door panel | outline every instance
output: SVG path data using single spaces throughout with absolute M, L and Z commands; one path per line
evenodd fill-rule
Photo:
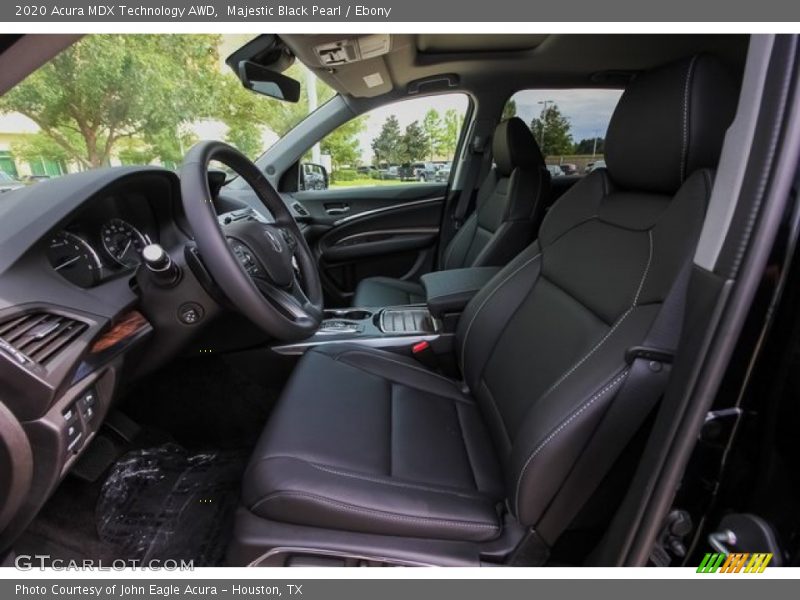
M 380 276 L 415 279 L 433 267 L 446 184 L 419 184 L 365 187 L 299 193 L 292 195 L 308 213 L 307 220 L 314 230 L 323 232 L 313 240 L 328 306 L 341 306 L 349 304 L 358 282 L 367 277 Z
M 297 192 L 291 195 L 309 212 L 312 221 L 317 224 L 333 225 L 339 220 L 356 216 L 368 211 L 387 208 L 393 208 L 411 202 L 445 196 L 446 183 L 415 183 L 407 184 L 345 188 L 335 188 L 326 190 Z

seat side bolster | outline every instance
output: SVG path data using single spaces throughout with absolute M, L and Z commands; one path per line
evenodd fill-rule
M 330 527 L 353 531 L 445 539 L 466 539 L 476 541 L 492 539 L 500 534 L 500 525 L 494 502 L 486 495 L 448 488 L 403 481 L 383 476 L 356 472 L 291 456 L 264 456 L 252 463 L 248 473 L 250 481 L 259 481 L 258 489 L 248 489 L 243 501 L 254 514 L 284 522 Z
M 329 346 L 321 346 L 317 351 L 345 364 L 352 366 L 392 382 L 440 396 L 456 401 L 474 405 L 474 401 L 462 392 L 459 384 L 453 380 L 427 369 L 412 359 L 395 353 L 363 347 L 356 344 L 341 344 Z

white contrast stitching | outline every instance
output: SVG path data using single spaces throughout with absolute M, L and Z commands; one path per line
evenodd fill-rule
M 638 305 L 639 298 L 651 266 L 653 255 L 653 246 L 654 248 L 652 229 L 648 231 L 649 252 L 646 267 L 636 292 L 634 298 L 631 308 L 632 308 Z
M 441 487 L 436 487 L 389 479 L 390 476 L 379 477 L 367 474 L 343 470 L 294 456 L 278 454 L 259 458 L 257 462 L 262 462 L 274 460 L 292 460 L 304 463 L 317 470 L 340 476 L 366 481 L 378 484 L 422 491 L 438 494 L 448 495 L 473 500 L 485 500 L 488 496 L 479 490 L 475 492 L 463 491 Z
M 535 448 L 526 461 L 519 475 L 516 488 L 515 501 L 517 516 L 519 512 L 519 497 L 521 486 L 521 482 L 528 467 L 532 461 L 541 451 L 552 440 L 573 421 L 583 413 L 595 402 L 619 384 L 627 375 L 629 371 L 626 369 L 612 381 L 594 395 L 578 409 L 574 412 L 566 419 L 554 430 Z
M 372 359 L 377 359 L 396 364 L 402 367 L 418 371 L 449 384 L 455 391 L 460 391 L 457 383 L 453 380 L 444 376 L 429 370 L 383 356 L 366 352 L 359 350 L 344 350 L 333 359 L 348 365 L 374 374 L 374 372 L 368 371 L 363 366 L 351 363 L 344 360 L 339 360 L 339 357 L 346 358 L 346 356 L 355 354 L 365 356 Z
M 683 116 L 683 133 L 682 148 L 680 166 L 680 183 L 682 184 L 684 180 L 688 148 L 688 113 L 690 86 L 693 71 L 697 56 L 695 55 L 691 60 L 688 66 L 684 89 Z
M 541 399 L 547 396 L 551 393 L 594 354 L 620 326 L 637 305 L 640 294 L 649 272 L 653 255 L 653 245 L 652 230 L 648 230 L 649 253 L 647 262 L 632 303 L 630 307 L 622 314 L 607 333 L 599 340 L 595 346 L 569 369 L 543 393 L 538 397 Z
M 358 506 L 341 502 L 306 492 L 277 491 L 265 497 L 252 506 L 256 508 L 264 503 L 281 496 L 296 497 L 331 505 L 346 511 L 364 514 L 373 514 L 389 520 L 404 522 L 429 523 L 447 526 L 497 530 L 499 525 L 488 523 L 449 519 L 441 519 L 433 517 L 417 517 Z
M 471 329 L 478 315 L 489 300 L 493 297 L 495 293 L 513 277 L 531 263 L 541 256 L 541 251 L 533 257 L 526 261 L 505 278 L 493 289 L 491 291 L 476 310 L 467 328 L 462 342 L 461 363 L 461 367 L 462 375 L 464 375 L 465 356 L 466 344 Z

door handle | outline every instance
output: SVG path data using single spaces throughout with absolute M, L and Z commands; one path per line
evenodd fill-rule
M 325 204 L 325 210 L 327 214 L 332 216 L 344 214 L 350 210 L 350 206 L 346 204 L 333 205 Z

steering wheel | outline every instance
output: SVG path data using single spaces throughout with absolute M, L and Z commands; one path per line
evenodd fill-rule
M 323 317 L 323 294 L 316 262 L 291 212 L 257 166 L 232 146 L 218 141 L 201 141 L 192 147 L 186 156 L 180 172 L 181 189 L 183 205 L 203 262 L 214 280 L 233 304 L 257 326 L 272 337 L 288 341 L 306 338 L 318 329 Z M 274 218 L 274 222 L 266 223 L 253 217 L 220 225 L 209 188 L 208 171 L 210 161 L 217 161 L 229 167 L 247 182 Z

